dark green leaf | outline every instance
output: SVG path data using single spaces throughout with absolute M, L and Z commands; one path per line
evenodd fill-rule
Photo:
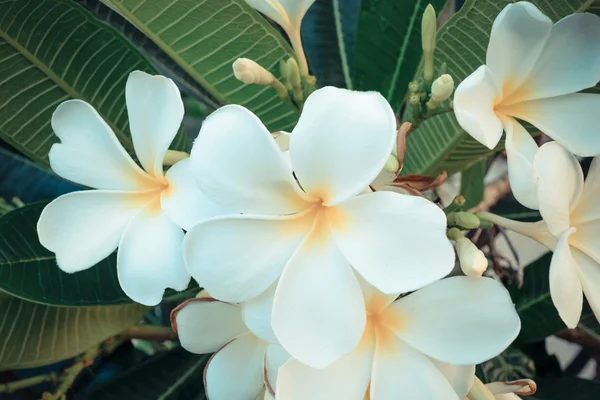
M 488 165 L 487 160 L 482 160 L 472 166 L 468 169 L 462 172 L 461 181 L 461 187 L 460 194 L 464 196 L 466 201 L 464 206 L 465 210 L 474 207 L 483 201 L 484 188 L 484 180 Z
M 136 70 L 157 73 L 150 63 L 121 35 L 105 24 L 98 21 L 80 6 L 69 0 L 3 0 L 0 4 L 2 11 L 0 22 L 0 106 L 0 137 L 38 163 L 48 165 L 48 152 L 52 144 L 58 141 L 50 125 L 52 112 L 61 102 L 73 98 L 83 99 L 94 106 L 99 113 L 111 127 L 125 148 L 131 151 L 133 147 L 128 129 L 128 120 L 125 105 L 125 85 L 129 72 Z M 172 147 L 181 149 L 186 147 L 185 138 L 181 134 Z
M 203 372 L 210 355 L 198 355 L 190 353 L 180 347 L 158 355 L 116 377 L 115 379 L 95 388 L 85 399 L 90 400 L 146 400 L 150 399 L 171 400 L 206 400 L 203 384 Z M 236 385 L 232 380 L 231 384 Z
M 532 360 L 525 354 L 518 349 L 511 346 L 498 356 L 488 361 L 477 366 L 477 375 L 484 383 L 495 382 L 504 382 L 528 378 L 532 379 L 535 375 L 535 366 Z
M 27 368 L 49 364 L 75 356 L 87 350 L 96 344 L 123 331 L 140 320 L 147 311 L 147 307 L 137 304 L 97 307 L 55 307 L 33 303 L 20 299 L 0 299 L 0 338 L 0 370 Z
M 561 377 L 555 378 L 536 379 L 538 390 L 534 396 L 526 398 L 533 400 L 594 400 L 600 398 L 600 382 L 571 377 Z
M 421 18 L 426 6 L 431 3 L 439 14 L 447 0 L 404 0 L 400 1 L 378 0 L 362 0 L 356 39 L 355 55 L 354 88 L 360 90 L 373 90 L 378 91 L 386 97 L 394 110 L 398 112 L 408 90 L 408 83 L 412 80 L 422 56 L 421 39 Z
M 539 211 L 527 208 L 520 204 L 512 195 L 508 195 L 500 200 L 492 209 L 491 211 L 496 214 L 511 219 L 524 222 L 536 222 L 542 219 Z
M 246 85 L 237 80 L 233 75 L 232 64 L 237 58 L 243 57 L 252 59 L 279 77 L 279 61 L 293 56 L 292 50 L 285 40 L 265 19 L 242 0 L 110 0 L 110 5 L 148 37 L 183 70 L 198 83 L 220 104 L 233 103 L 240 104 L 253 111 L 271 131 L 290 130 L 298 119 L 298 113 L 280 100 L 273 89 L 267 86 Z

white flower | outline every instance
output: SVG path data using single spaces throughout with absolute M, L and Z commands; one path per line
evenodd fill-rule
M 279 25 L 288 33 L 296 30 L 300 30 L 301 23 L 304 16 L 309 8 L 316 0 L 245 0 L 250 6 L 264 14 L 273 20 Z
M 594 156 L 600 153 L 600 136 L 592 134 L 600 124 L 600 113 L 589 111 L 600 109 L 600 95 L 575 92 L 595 86 L 600 79 L 600 17 L 588 13 L 574 14 L 566 17 L 555 24 L 534 5 L 526 1 L 507 5 L 494 21 L 486 57 L 486 65 L 481 66 L 457 87 L 454 98 L 454 108 L 456 116 L 462 128 L 481 143 L 492 149 L 498 144 L 504 130 L 506 134 L 506 148 L 509 164 L 509 177 L 514 195 L 522 204 L 530 208 L 538 209 L 535 186 L 536 178 L 532 165 L 537 146 L 532 137 L 515 118 L 526 120 L 574 153 L 581 156 Z
M 506 289 L 499 283 L 489 278 L 452 277 L 437 282 L 395 301 L 396 296 L 385 295 L 363 282 L 365 303 L 368 314 L 368 321 L 360 345 L 352 352 L 325 369 L 313 369 L 292 358 L 280 368 L 276 388 L 277 398 L 289 400 L 363 399 L 368 390 L 370 400 L 384 400 L 404 398 L 414 400 L 429 400 L 433 399 L 458 400 L 457 390 L 467 391 L 473 380 L 473 365 L 495 356 L 505 349 L 519 333 L 520 321 Z M 442 373 L 445 363 L 467 365 L 453 382 Z M 463 379 L 470 376 L 470 382 Z
M 450 97 L 454 89 L 454 82 L 452 77 L 448 74 L 444 74 L 437 78 L 433 83 L 431 89 L 431 99 L 437 102 L 442 102 Z
M 135 163 L 120 144 L 112 130 L 89 104 L 79 100 L 71 100 L 60 104 L 52 116 L 52 128 L 62 142 L 54 144 L 49 154 L 52 170 L 64 178 L 83 185 L 98 189 L 67 194 L 51 202 L 42 212 L 37 226 L 40 243 L 55 253 L 59 269 L 71 273 L 90 268 L 113 252 L 118 246 L 117 265 L 119 282 L 125 293 L 138 303 L 153 305 L 160 303 L 165 287 L 183 291 L 191 278 L 184 265 L 181 250 L 184 234 L 180 227 L 187 229 L 194 223 L 204 218 L 224 213 L 223 209 L 202 196 L 189 173 L 190 159 L 180 161 L 163 174 L 163 158 L 180 125 L 184 110 L 178 89 L 170 79 L 137 71 L 130 74 L 126 87 L 126 99 L 133 144 L 144 171 Z
M 243 107 L 231 105 L 219 109 L 205 120 L 191 154 L 192 170 L 203 193 L 221 206 L 245 214 L 211 219 L 189 230 L 184 243 L 184 258 L 191 275 L 216 298 L 224 301 L 239 302 L 254 298 L 279 279 L 273 313 L 273 326 L 278 339 L 290 354 L 313 366 L 324 367 L 355 348 L 361 337 L 366 318 L 360 287 L 356 279 L 356 272 L 385 293 L 413 291 L 450 273 L 454 263 L 453 249 L 446 235 L 446 216 L 438 207 L 425 199 L 388 192 L 378 192 L 359 195 L 380 172 L 392 151 L 396 130 L 396 121 L 392 109 L 380 94 L 373 92 L 363 93 L 328 87 L 316 91 L 307 99 L 300 120 L 289 137 L 289 152 L 282 153 L 269 133 L 256 116 Z
M 173 328 L 178 334 L 182 347 L 193 353 L 200 354 L 215 353 L 210 359 L 204 370 L 205 391 L 210 400 L 239 400 L 256 399 L 265 389 L 265 377 L 272 385 L 276 384 L 278 368 L 288 360 L 289 356 L 282 347 L 277 344 L 270 329 L 270 307 L 275 290 L 269 290 L 258 302 L 249 306 L 225 303 L 206 296 L 197 297 L 186 301 L 172 311 L 171 320 Z M 266 388 L 265 399 L 268 395 L 270 388 Z

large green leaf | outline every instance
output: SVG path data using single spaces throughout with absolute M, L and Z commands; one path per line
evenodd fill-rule
M 202 400 L 206 399 L 204 392 L 203 379 L 204 368 L 210 356 L 192 354 L 181 348 L 175 349 L 158 355 L 116 377 L 115 379 L 97 387 L 85 398 L 89 400 L 146 400 L 150 399 L 171 400 Z M 236 385 L 233 380 L 231 384 Z
M 234 77 L 231 65 L 239 57 L 251 58 L 279 77 L 279 61 L 293 56 L 292 50 L 285 40 L 265 19 L 242 0 L 110 0 L 110 5 L 147 36 L 220 103 L 233 103 L 240 104 L 253 111 L 271 131 L 290 130 L 298 119 L 298 113 L 280 100 L 272 88 L 254 85 L 245 85 Z
M 97 307 L 54 307 L 28 302 L 21 299 L 0 299 L 0 370 L 35 367 L 70 358 L 85 351 L 105 339 L 118 334 L 137 322 L 147 312 L 148 308 L 137 304 Z
M 418 173 L 433 175 L 444 170 L 450 173 L 461 171 L 494 153 L 473 139 L 461 129 L 452 113 L 446 113 L 429 119 L 410 135 L 407 142 L 407 151 L 404 161 L 403 174 Z M 438 34 L 436 57 L 436 66 L 440 66 L 442 62 L 447 62 L 448 72 L 454 79 L 457 84 L 464 79 L 485 62 L 485 54 L 493 21 L 499 12 L 512 1 L 508 0 L 468 0 L 457 14 L 452 17 L 450 21 L 443 26 Z M 555 21 L 569 14 L 583 10 L 590 5 L 591 0 L 537 0 L 533 2 L 547 15 Z M 503 143 L 499 143 L 497 150 L 503 148 Z
M 468 209 L 476 206 L 483 201 L 484 189 L 484 180 L 488 165 L 488 163 L 484 160 L 475 164 L 468 169 L 462 172 L 460 194 L 464 196 L 466 200 L 464 208 Z
M 125 103 L 125 84 L 130 71 L 139 70 L 157 73 L 148 61 L 120 34 L 94 18 L 79 5 L 69 0 L 0 0 L 0 106 L 0 137 L 32 159 L 44 165 L 48 164 L 48 152 L 52 144 L 58 141 L 50 125 L 52 113 L 58 104 L 72 98 L 82 99 L 93 105 L 112 128 L 119 139 L 128 150 L 132 150 Z M 181 134 L 172 147 L 182 149 L 187 147 L 185 137 Z
M 413 78 L 422 56 L 421 39 L 421 18 L 426 6 L 430 3 L 439 13 L 447 0 L 406 0 L 398 1 L 376 0 L 362 0 L 356 39 L 355 54 L 354 88 L 360 90 L 372 90 L 379 91 L 388 99 L 394 110 L 398 111 L 408 90 L 408 84 Z

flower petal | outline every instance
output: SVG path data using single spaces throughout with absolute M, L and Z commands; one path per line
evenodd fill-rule
M 185 159 L 172 166 L 166 173 L 166 178 L 169 184 L 168 189 L 161 192 L 161 206 L 170 219 L 184 229 L 189 230 L 195 225 L 211 217 L 226 215 L 231 214 L 231 212 L 209 200 L 200 190 L 191 172 L 191 160 Z
M 370 395 L 370 399 L 398 399 L 427 400 L 436 399 L 459 400 L 457 394 L 444 376 L 428 357 L 401 340 L 390 331 L 381 328 L 377 335 L 376 351 L 373 365 Z
M 191 278 L 184 265 L 182 254 L 183 231 L 168 218 L 161 210 L 158 196 L 133 218 L 123 233 L 117 256 L 117 267 L 119 281 L 124 292 L 133 300 L 144 305 L 153 306 L 160 303 L 165 289 L 170 288 L 180 291 L 185 290 L 188 286 Z
M 494 149 L 501 139 L 503 130 L 502 124 L 494 111 L 494 107 L 499 98 L 501 98 L 502 92 L 492 72 L 485 65 L 481 66 L 459 84 L 455 91 L 454 100 L 454 112 L 458 122 L 465 131 L 477 141 L 490 149 Z
M 561 318 L 570 329 L 576 328 L 581 315 L 583 303 L 583 297 L 582 288 L 577 271 L 577 267 L 569 245 L 569 237 L 574 229 L 572 228 L 562 234 L 554 251 L 550 266 L 549 276 L 550 292 L 553 303 L 557 310 Z
M 513 118 L 504 117 L 502 120 L 506 134 L 505 148 L 506 148 L 508 163 L 508 173 L 511 187 L 514 197 L 523 205 L 532 209 L 538 209 L 537 178 L 534 168 L 533 163 L 535 155 L 538 151 L 538 147 L 535 141 L 523 126 Z
M 263 372 L 263 361 L 267 345 L 249 332 L 239 336 L 213 355 L 205 369 L 204 380 L 207 397 L 212 400 L 243 400 L 254 399 L 260 394 L 264 387 Z
M 574 226 L 583 223 L 600 219 L 600 204 L 597 200 L 600 196 L 600 157 L 594 157 L 590 166 L 585 181 L 581 197 L 578 203 L 571 213 L 571 224 Z
M 590 257 L 600 263 L 600 246 L 598 245 L 600 242 L 600 219 L 596 219 L 591 221 L 575 225 L 576 231 L 569 237 L 569 244 L 584 252 Z
M 536 63 L 523 86 L 512 101 L 530 100 L 574 93 L 595 86 L 600 79 L 600 30 L 600 16 L 588 13 L 578 13 L 567 16 L 556 23 L 552 28 L 547 42 Z
M 360 286 L 348 262 L 340 252 L 331 237 L 322 237 L 321 234 L 328 236 L 328 232 L 321 233 L 313 231 L 286 265 L 277 287 L 274 301 L 272 323 L 274 331 L 282 346 L 295 358 L 301 362 L 314 368 L 324 368 L 356 348 L 364 331 L 366 320 L 366 314 Z
M 271 287 L 258 296 L 246 301 L 242 305 L 242 313 L 244 322 L 251 332 L 266 342 L 274 344 L 278 344 L 278 341 L 273 331 L 271 323 L 274 297 L 277 283 L 274 283 Z
M 358 194 L 370 184 L 384 167 L 394 147 L 396 134 L 396 119 L 393 111 L 385 99 L 378 92 L 357 92 L 331 87 L 326 87 L 313 92 L 307 99 L 301 116 L 290 137 L 290 157 L 296 176 L 302 187 L 308 194 L 321 198 L 326 205 L 333 205 Z
M 384 191 L 380 191 L 355 197 L 337 206 L 338 221 L 330 220 L 333 236 L 343 254 L 353 267 L 370 283 L 381 291 L 388 294 L 412 291 L 441 278 L 450 273 L 454 265 L 455 256 L 453 248 L 446 236 L 446 217 L 442 210 L 430 201 L 422 198 Z
M 444 362 L 460 365 L 476 364 L 497 356 L 516 338 L 520 329 L 520 321 L 508 292 L 502 284 L 490 278 L 451 277 L 437 282 L 398 300 L 390 306 L 390 310 L 395 313 L 402 325 L 392 327 L 397 335 L 413 347 L 431 357 Z
M 215 352 L 234 338 L 249 331 L 242 319 L 242 312 L 239 306 L 223 302 L 210 298 L 192 298 L 181 304 L 171 312 L 172 327 L 178 334 L 179 340 L 184 348 L 192 353 L 203 354 Z
M 280 368 L 276 392 L 278 398 L 289 400 L 300 400 L 363 399 L 369 384 L 373 359 L 373 347 L 372 343 L 368 346 L 362 346 L 353 352 L 343 357 L 332 365 L 323 369 L 314 369 L 293 359 L 290 360 Z
M 571 246 L 572 257 L 574 258 L 578 268 L 577 270 L 579 275 L 584 294 L 597 320 L 600 321 L 600 264 L 581 251 Z
M 50 164 L 54 172 L 64 178 L 83 185 L 99 189 L 124 190 L 146 190 L 157 187 L 156 182 L 141 169 L 131 158 L 124 149 L 111 129 L 90 104 L 80 100 L 70 100 L 60 104 L 52 115 L 52 128 L 61 141 L 53 145 L 49 153 Z
M 551 233 L 557 238 L 570 227 L 570 213 L 575 207 L 581 195 L 584 184 L 583 172 L 576 158 L 562 146 L 554 141 L 543 145 L 538 151 L 534 159 L 534 166 L 538 179 L 538 194 L 539 210 Z
M 165 154 L 178 131 L 184 115 L 184 108 L 178 88 L 172 80 L 163 76 L 154 76 L 141 71 L 132 71 L 129 76 L 126 85 L 126 101 L 129 119 L 129 124 L 137 157 L 147 172 L 156 177 L 163 177 L 163 159 Z
M 450 383 L 460 399 L 464 399 L 472 387 L 475 375 L 475 365 L 455 365 L 442 362 L 431 358 L 430 360 L 442 373 Z
M 524 1 L 507 5 L 496 18 L 493 24 L 486 54 L 486 65 L 502 80 L 505 96 L 517 88 L 519 84 L 525 80 L 540 55 L 552 28 L 553 22 L 533 4 Z
M 289 354 L 282 346 L 275 344 L 270 344 L 267 348 L 265 356 L 265 360 L 266 382 L 272 392 L 276 388 L 279 370 L 290 358 Z
M 282 154 L 271 135 L 257 117 L 245 108 L 235 105 L 229 105 L 216 110 L 204 121 L 191 153 L 192 171 L 204 195 L 219 205 L 236 212 L 275 215 L 292 214 L 308 208 L 301 195 L 286 156 Z
M 306 216 L 280 217 L 260 217 L 249 215 L 240 216 L 219 217 L 206 221 L 195 226 L 187 234 L 184 241 L 183 252 L 186 265 L 195 280 L 215 298 L 230 302 L 240 302 L 252 299 L 262 293 L 273 284 L 310 229 L 313 219 Z
M 272 19 L 286 29 L 290 25 L 299 27 L 302 19 L 309 7 L 313 4 L 315 0 L 278 0 L 273 2 L 266 0 L 246 0 L 247 3 L 254 8 Z
M 589 112 L 589 110 L 600 109 L 600 95 L 588 93 L 577 93 L 568 95 L 522 102 L 502 109 L 507 114 L 527 121 L 558 142 L 574 154 L 585 157 L 600 155 L 600 135 L 593 134 L 600 124 L 600 113 Z
M 131 192 L 91 190 L 86 191 L 70 193 L 57 198 L 45 207 L 38 221 L 37 228 L 40 243 L 49 250 L 56 253 L 57 262 L 60 269 L 69 273 L 77 272 L 90 268 L 108 256 L 117 248 L 122 235 L 128 223 L 149 200 L 148 194 Z

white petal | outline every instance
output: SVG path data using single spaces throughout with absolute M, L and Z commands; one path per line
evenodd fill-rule
M 516 98 L 513 100 L 526 100 L 557 96 L 577 92 L 595 86 L 600 79 L 600 21 L 600 16 L 588 13 L 580 13 L 567 16 L 553 26 L 550 35 L 540 56 L 519 93 L 521 99 Z
M 313 92 L 307 99 L 301 116 L 291 135 L 290 142 L 290 156 L 295 173 L 301 186 L 308 194 L 321 198 L 326 205 L 336 204 L 359 193 L 372 182 L 384 166 L 395 144 L 396 132 L 396 119 L 393 111 L 383 96 L 376 92 L 357 92 L 331 87 L 326 87 Z
M 523 102 L 512 105 L 503 109 L 506 114 L 528 121 L 549 136 L 567 148 L 570 152 L 584 157 L 600 155 L 600 135 L 594 134 L 600 124 L 600 113 L 589 112 L 591 110 L 600 109 L 600 95 L 587 93 L 577 93 L 573 94 Z
M 133 218 L 123 233 L 117 256 L 117 267 L 119 281 L 124 292 L 135 301 L 142 304 L 152 306 L 161 302 L 164 289 L 171 288 L 180 291 L 185 290 L 189 284 L 191 278 L 184 265 L 182 254 L 183 231 L 168 218 L 162 211 L 160 207 L 159 196 L 149 204 Z
M 459 84 L 455 91 L 454 98 L 454 112 L 458 122 L 465 131 L 477 141 L 490 149 L 495 148 L 502 136 L 503 129 L 502 124 L 494 111 L 494 107 L 501 98 L 502 92 L 492 72 L 485 65 L 480 67 Z
M 370 394 L 370 398 L 376 400 L 387 400 L 400 399 L 423 400 L 441 399 L 448 400 L 459 400 L 456 393 L 448 381 L 430 359 L 420 352 L 398 338 L 391 331 L 383 330 L 378 331 L 375 357 L 373 367 Z
M 279 369 L 290 359 L 290 355 L 285 350 L 282 346 L 276 344 L 272 344 L 267 347 L 265 358 L 266 382 L 272 392 L 276 388 Z
M 531 3 L 523 1 L 515 4 L 507 5 L 494 21 L 486 54 L 486 65 L 502 79 L 505 96 L 515 89 L 528 75 L 542 51 L 552 27 L 552 21 Z
M 205 370 L 205 379 L 207 397 L 212 400 L 242 400 L 255 399 L 260 394 L 264 387 L 263 372 L 263 362 L 267 344 L 251 334 L 247 333 L 239 336 L 213 355 Z
M 196 281 L 214 297 L 223 301 L 240 302 L 254 298 L 265 291 L 280 276 L 281 272 L 310 229 L 313 218 L 299 217 L 265 217 L 245 216 L 218 217 L 199 224 L 192 228 L 185 237 L 183 250 L 186 266 Z
M 278 284 L 275 296 L 272 321 L 274 331 L 282 346 L 295 358 L 301 362 L 314 368 L 324 368 L 355 349 L 364 331 L 366 320 L 366 313 L 360 287 L 348 262 L 343 256 L 327 232 L 321 233 L 313 231 L 287 264 Z
M 157 186 L 156 182 L 141 169 L 130 157 L 119 142 L 111 129 L 90 104 L 80 100 L 70 100 L 59 104 L 52 117 L 52 128 L 62 142 L 53 145 L 49 154 L 50 163 L 54 172 L 64 178 L 83 185 L 99 189 L 124 190 L 146 190 Z
M 600 204 L 597 200 L 600 196 L 600 157 L 595 157 L 590 166 L 585 181 L 581 198 L 572 213 L 571 218 L 571 224 L 574 226 L 581 223 L 600 219 Z
M 334 399 L 363 400 L 370 381 L 373 358 L 373 346 L 371 342 L 369 345 L 359 347 L 357 350 L 347 355 L 325 369 L 313 369 L 292 358 L 280 368 L 276 392 L 279 399 L 292 400 L 330 400 Z
M 561 145 L 555 142 L 543 144 L 534 158 L 534 166 L 538 179 L 538 194 L 539 210 L 551 233 L 558 237 L 570 227 L 570 213 L 575 207 L 582 193 L 584 182 L 583 173 L 577 159 Z
M 246 0 L 247 3 L 254 8 L 272 19 L 284 28 L 291 24 L 299 27 L 300 23 L 308 8 L 313 4 L 315 0 L 277 0 L 273 1 L 261 0 Z
M 576 328 L 581 315 L 583 303 L 583 297 L 582 288 L 577 271 L 577 267 L 570 250 L 569 240 L 573 227 L 562 234 L 554 251 L 550 266 L 549 276 L 550 292 L 553 303 L 557 310 L 561 318 L 570 329 Z
M 454 365 L 442 362 L 434 359 L 430 359 L 434 365 L 438 368 L 450 383 L 460 399 L 464 399 L 472 387 L 475 375 L 475 365 Z
M 129 124 L 137 157 L 147 172 L 156 177 L 163 177 L 163 159 L 165 154 L 178 131 L 184 115 L 184 108 L 178 88 L 172 80 L 163 76 L 154 76 L 141 71 L 132 71 L 129 76 L 126 85 L 126 101 L 129 119 Z
M 41 244 L 56 255 L 58 265 L 61 270 L 71 273 L 87 269 L 104 259 L 115 250 L 128 223 L 150 199 L 147 193 L 91 190 L 62 195 L 44 208 L 37 225 L 38 236 Z
M 599 322 L 600 320 L 600 264 L 596 261 L 592 259 L 583 252 L 573 247 L 571 247 L 572 256 L 574 257 L 578 268 L 578 272 L 585 296 Z
M 199 189 L 190 169 L 191 162 L 188 158 L 175 164 L 167 171 L 166 176 L 169 186 L 167 190 L 163 190 L 161 194 L 161 205 L 165 212 L 173 222 L 177 223 L 180 227 L 186 230 L 190 230 L 196 224 L 212 217 L 231 214 L 231 212 L 208 199 Z
M 356 197 L 337 206 L 338 221 L 330 220 L 332 232 L 341 251 L 355 269 L 369 282 L 384 293 L 397 293 L 415 290 L 447 275 L 453 268 L 455 259 L 453 247 L 446 236 L 446 217 L 442 210 L 430 201 L 419 197 L 381 191 Z
M 495 357 L 508 347 L 518 334 L 520 329 L 520 321 L 507 290 L 502 284 L 490 278 L 453 277 L 439 281 L 394 302 L 390 307 L 403 324 L 394 328 L 397 335 L 415 348 L 429 356 L 441 361 L 459 365 L 476 364 Z
M 498 400 L 521 400 L 521 397 L 520 397 L 513 393 L 508 393 L 506 394 L 501 394 L 495 395 L 495 399 Z
M 221 302 L 211 298 L 192 298 L 181 304 L 171 312 L 171 320 L 173 329 L 177 332 L 180 343 L 188 351 L 198 354 L 213 353 L 236 337 L 249 331 L 242 319 L 242 314 L 239 306 Z
M 385 294 L 377 289 L 358 274 L 355 275 L 360 285 L 362 292 L 366 308 L 372 313 L 377 312 L 381 312 L 386 308 L 394 301 L 399 297 L 400 293 Z
M 274 283 L 271 287 L 258 296 L 245 302 L 242 304 L 243 314 L 243 319 L 246 325 L 250 330 L 254 334 L 263 340 L 270 343 L 277 344 L 278 342 L 271 325 L 271 320 L 275 290 L 278 283 Z
M 537 176 L 534 169 L 533 163 L 535 155 L 538 151 L 538 147 L 535 141 L 523 126 L 513 118 L 503 118 L 503 122 L 506 133 L 506 137 L 505 146 L 507 154 L 508 164 L 508 173 L 511 187 L 514 197 L 523 205 L 532 209 L 538 209 L 537 186 Z
M 600 263 L 600 219 L 596 219 L 591 221 L 583 223 L 579 223 L 575 225 L 576 231 L 570 236 L 569 241 L 570 245 L 575 247 L 584 252 L 590 257 Z M 597 202 L 597 198 L 595 198 L 596 204 Z
M 192 171 L 204 195 L 221 206 L 236 212 L 274 215 L 289 214 L 303 210 L 308 206 L 300 195 L 289 164 L 268 131 L 256 116 L 242 106 L 229 105 L 216 110 L 204 121 L 191 153 Z

